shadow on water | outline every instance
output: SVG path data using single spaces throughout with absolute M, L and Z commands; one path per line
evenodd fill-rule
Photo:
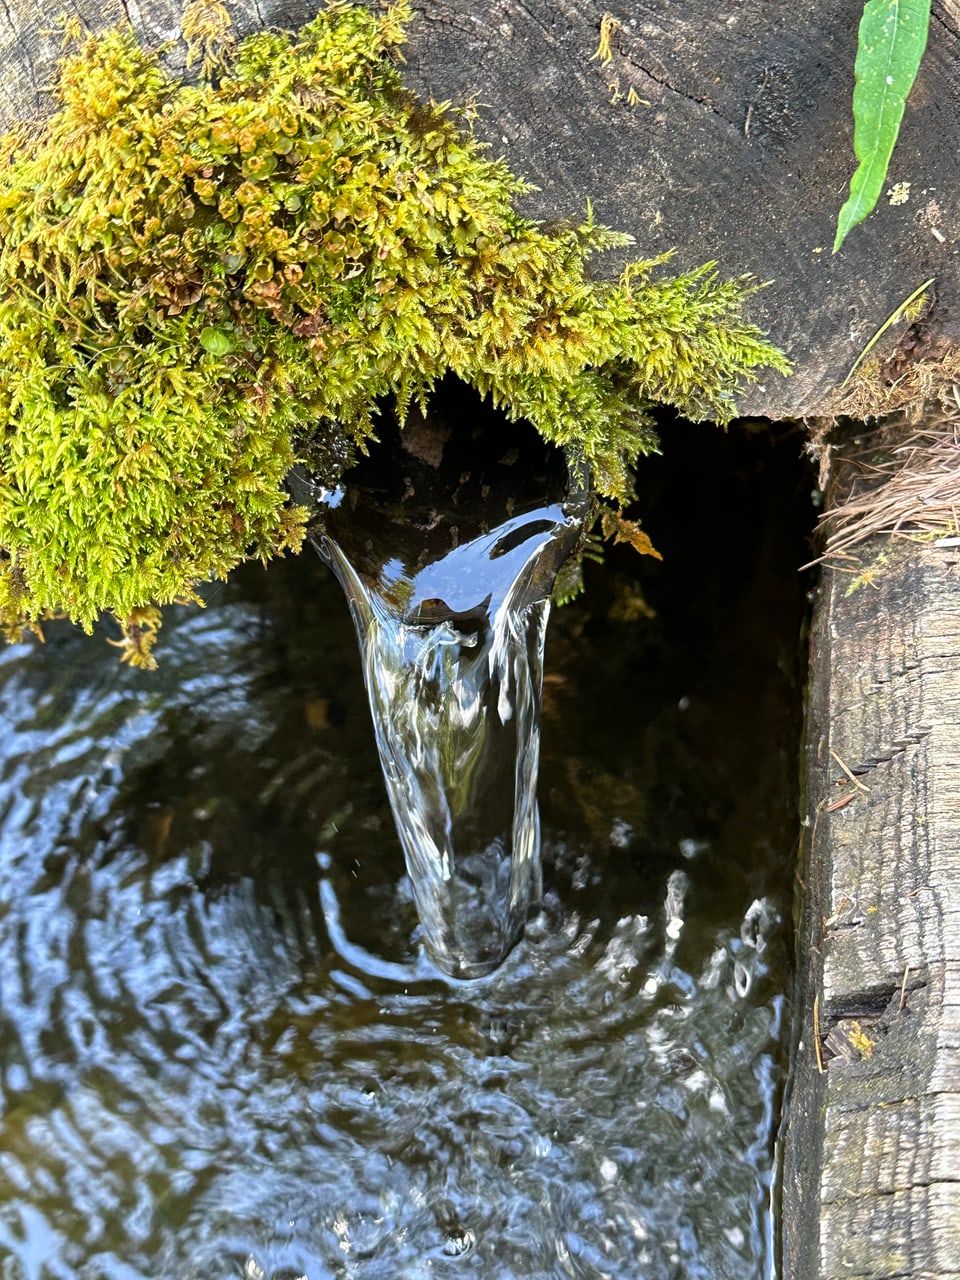
M 770 1191 L 773 1134 L 784 1065 L 803 593 L 794 566 L 804 562 L 811 482 L 794 439 L 673 424 L 665 457 L 642 464 L 643 519 L 665 563 L 617 555 L 593 572 L 587 597 L 553 615 L 547 650 L 540 791 L 547 891 L 545 910 L 498 973 L 477 982 L 450 982 L 421 958 L 416 915 L 380 773 L 349 615 L 336 582 L 313 556 L 236 576 L 200 613 L 171 610 L 156 674 L 122 670 L 108 647 L 55 625 L 45 645 L 0 650 L 0 1273 L 4 1280 L 136 1280 L 450 1277 L 746 1280 L 772 1274 Z

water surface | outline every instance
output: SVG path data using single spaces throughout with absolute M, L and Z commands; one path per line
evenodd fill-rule
M 747 1280 L 772 1273 L 770 1194 L 773 1137 L 782 1075 L 791 846 L 797 615 L 770 605 L 784 567 L 769 548 L 745 545 L 733 579 L 691 539 L 665 551 L 679 592 L 653 567 L 643 587 L 662 617 L 625 623 L 637 580 L 617 564 L 597 577 L 589 600 L 556 613 L 547 647 L 541 799 L 547 892 L 545 911 L 494 976 L 471 982 L 446 980 L 424 957 L 371 730 L 350 621 L 337 583 L 313 557 L 239 575 L 198 612 L 168 612 L 157 674 L 129 673 L 105 644 L 53 625 L 46 644 L 0 648 L 0 1275 L 5 1280 L 176 1280 L 433 1277 Z M 747 446 L 716 438 L 719 459 L 744 449 L 731 483 L 759 500 L 768 464 Z M 688 495 L 691 519 L 717 521 L 744 496 L 701 493 Z M 678 512 L 666 471 L 653 473 L 650 508 Z

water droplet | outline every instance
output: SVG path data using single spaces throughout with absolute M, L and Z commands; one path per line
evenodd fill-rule
M 469 1229 L 457 1228 L 448 1233 L 443 1246 L 443 1251 L 445 1255 L 453 1257 L 465 1256 L 474 1246 L 476 1239 L 475 1233 Z

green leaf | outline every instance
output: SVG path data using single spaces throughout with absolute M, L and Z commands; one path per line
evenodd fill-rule
M 931 0 L 867 0 L 859 30 L 853 101 L 854 123 L 854 148 L 858 166 L 850 182 L 850 194 L 839 215 L 833 253 L 839 249 L 848 232 L 872 211 L 883 188 L 889 162 L 898 134 L 907 97 L 913 84 L 927 41 Z
M 200 333 L 199 340 L 204 349 L 214 356 L 220 356 L 228 354 L 235 348 L 235 342 L 232 336 L 225 331 L 208 325 Z

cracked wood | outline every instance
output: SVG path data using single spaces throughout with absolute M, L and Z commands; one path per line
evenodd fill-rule
M 825 569 L 814 625 L 808 718 L 807 799 L 797 1052 L 782 1137 L 784 1153 L 784 1273 L 792 1280 L 836 1280 L 843 1276 L 945 1280 L 955 1274 L 960 1253 L 960 771 L 957 767 L 960 711 L 960 557 L 939 547 L 879 538 L 861 550 L 865 563 L 883 547 L 888 562 L 873 584 L 847 596 L 849 576 Z M 841 807 L 828 806 L 838 784 L 837 756 L 869 784 Z

